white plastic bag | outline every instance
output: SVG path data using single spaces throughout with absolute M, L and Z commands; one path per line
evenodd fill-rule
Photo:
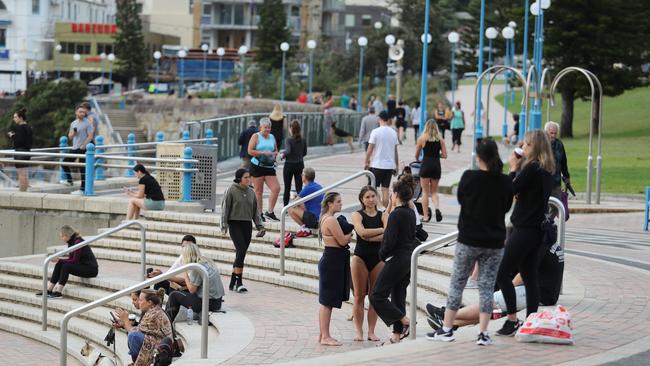
M 516 339 L 521 342 L 534 342 L 541 343 L 564 344 L 573 345 L 574 343 L 572 331 L 573 327 L 571 316 L 563 306 L 559 305 L 553 311 L 545 310 L 530 314 L 516 335 Z

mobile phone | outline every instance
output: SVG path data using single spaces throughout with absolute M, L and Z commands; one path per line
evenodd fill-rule
M 115 315 L 113 314 L 115 313 L 109 312 L 110 315 L 113 321 L 114 322 L 118 322 L 118 321 Z
M 76 134 L 77 131 L 77 128 L 75 127 L 74 126 L 73 130 Z

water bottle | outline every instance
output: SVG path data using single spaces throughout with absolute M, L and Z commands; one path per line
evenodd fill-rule
M 192 325 L 193 324 L 193 320 L 194 314 L 192 309 L 190 305 L 187 309 L 187 323 L 188 325 Z

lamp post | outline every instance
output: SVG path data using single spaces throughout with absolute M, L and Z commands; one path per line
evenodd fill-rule
M 225 50 L 223 47 L 219 47 L 216 52 L 218 57 L 219 57 L 218 69 L 217 86 L 217 93 L 218 97 L 221 97 L 221 83 L 222 63 L 222 59 L 225 54 Z
M 160 68 L 159 70 L 160 63 L 160 59 L 162 55 L 160 51 L 156 51 L 153 53 L 153 57 L 155 60 L 156 67 L 155 84 L 154 89 L 154 93 L 156 93 L 158 89 L 159 79 L 159 74 Z
M 380 30 L 382 29 L 383 25 L 381 21 L 376 21 L 374 24 L 374 28 L 379 31 Z
M 238 49 L 238 53 L 240 56 L 241 63 L 240 78 L 240 98 L 244 98 L 244 88 L 245 66 L 245 56 L 248 51 L 248 47 L 244 45 L 243 45 Z
M 455 102 L 455 93 L 456 83 L 455 60 L 455 56 L 457 43 L 459 42 L 459 33 L 451 31 L 448 35 L 448 40 L 452 46 L 451 49 L 451 86 L 452 98 L 451 97 L 452 106 Z
M 177 53 L 178 58 L 180 59 L 180 63 L 179 92 L 179 96 L 181 99 L 184 95 L 184 59 L 187 55 L 187 53 L 184 49 L 180 49 Z
M 424 125 L 426 124 L 427 108 L 427 98 L 428 82 L 427 78 L 428 70 L 428 43 L 424 42 L 423 43 L 422 59 L 421 78 L 420 103 L 421 108 L 420 113 L 420 124 L 419 133 L 421 134 L 424 129 Z M 423 34 L 429 34 L 430 0 L 425 0 L 425 10 L 424 29 Z
M 201 45 L 201 49 L 203 52 L 203 81 L 202 90 L 206 89 L 207 76 L 206 71 L 207 73 L 207 55 L 209 48 L 208 44 L 205 43 Z
M 480 13 L 479 45 L 478 66 L 477 75 L 481 75 L 483 72 L 483 56 L 484 46 L 485 12 L 485 0 L 481 0 Z M 478 80 L 477 107 L 475 113 L 475 123 L 474 140 L 482 138 L 483 132 L 481 123 L 482 123 L 481 117 L 482 101 L 482 80 Z M 476 163 L 475 157 L 475 153 L 473 150 L 472 165 L 474 168 Z
M 385 100 L 387 101 L 389 97 L 391 88 L 390 73 L 390 64 L 391 66 L 390 51 L 391 47 L 395 44 L 396 40 L 395 36 L 391 34 L 387 34 L 385 38 L 385 42 L 388 46 L 389 50 L 387 59 L 386 82 L 386 91 Z
M 532 110 L 530 114 L 530 124 L 528 130 L 532 130 L 541 128 L 541 114 L 542 90 L 540 89 L 541 81 L 543 42 L 543 10 L 550 8 L 550 0 L 538 0 L 530 5 L 530 11 L 536 18 L 535 31 L 534 55 L 533 60 L 536 71 L 534 83 L 535 87 L 535 98 L 533 99 Z
M 101 81 L 101 90 L 103 94 L 104 82 L 104 62 L 107 56 L 105 52 L 102 52 L 100 55 L 100 65 L 101 75 L 100 79 Z
M 527 79 L 527 61 L 528 39 L 528 33 L 529 17 L 528 13 L 529 5 L 529 0 L 525 0 L 524 11 L 524 30 L 523 39 L 522 62 L 522 72 L 524 79 Z M 518 141 L 522 141 L 525 133 L 528 121 L 527 117 L 528 105 L 523 103 L 521 109 L 519 116 L 519 128 Z
M 358 38 L 358 43 L 360 50 L 359 70 L 358 83 L 358 90 L 357 94 L 358 96 L 357 111 L 362 111 L 362 92 L 363 70 L 363 64 L 364 50 L 367 45 L 368 39 L 364 36 Z
M 286 73 L 286 54 L 290 47 L 289 43 L 283 41 L 280 45 L 280 49 L 282 52 L 282 62 L 281 79 L 282 77 L 281 84 L 281 100 L 284 101 L 285 99 L 285 87 L 286 79 L 285 81 Z
M 430 45 L 432 41 L 433 38 L 431 34 L 429 33 L 427 33 L 426 42 L 427 48 L 428 50 L 428 45 Z M 421 34 L 420 39 L 421 42 L 424 46 L 425 42 L 425 35 L 423 34 Z M 427 80 L 427 86 L 428 84 L 428 74 L 427 72 L 424 76 Z M 428 54 L 428 51 L 427 52 Z
M 307 42 L 307 46 L 309 50 L 309 65 L 308 88 L 308 99 L 309 103 L 313 102 L 312 94 L 313 72 L 313 59 L 314 49 L 316 48 L 317 44 L 315 40 L 310 40 Z
M 488 46 L 489 50 L 488 55 L 488 68 L 492 66 L 492 44 L 493 40 L 497 37 L 498 33 L 498 32 L 495 27 L 490 27 L 486 29 L 485 34 L 485 35 L 488 39 Z
M 112 92 L 113 84 L 112 77 L 113 63 L 115 60 L 115 55 L 112 53 L 111 53 L 107 56 L 107 60 L 109 61 L 109 94 L 110 96 Z
M 514 36 L 514 29 L 508 26 L 507 26 L 502 29 L 501 35 L 505 40 L 506 49 L 505 47 L 505 66 L 513 66 L 510 59 L 511 47 L 511 41 Z M 508 113 L 509 91 L 509 71 L 505 71 L 505 78 L 504 111 L 504 115 L 502 129 L 502 136 L 505 138 L 507 135 Z
M 81 57 L 80 54 L 76 53 L 73 55 L 73 59 L 75 62 L 75 73 L 74 78 L 77 80 L 81 79 L 80 78 L 80 65 L 79 65 Z
M 515 57 L 515 44 L 514 35 L 513 37 L 510 41 L 510 65 L 515 68 L 516 68 Z M 508 22 L 508 27 L 512 28 L 515 32 L 516 34 L 517 23 L 513 21 Z M 510 101 L 513 105 L 515 101 L 515 94 L 513 90 L 511 90 L 510 97 Z
M 57 55 L 55 60 L 56 60 L 57 75 L 57 79 L 60 79 L 61 75 L 60 60 L 59 61 L 60 55 L 60 53 L 62 49 L 62 47 L 59 43 L 55 46 L 55 50 Z

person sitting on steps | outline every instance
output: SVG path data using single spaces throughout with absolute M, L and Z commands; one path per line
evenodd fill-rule
M 164 280 L 154 285 L 154 289 L 163 288 L 168 296 L 173 290 L 177 290 L 180 288 L 185 288 L 185 278 L 181 275 L 177 275 L 166 280 Z M 194 236 L 190 235 L 185 235 L 181 241 L 181 248 L 191 243 L 196 244 L 196 240 Z M 182 265 L 183 258 L 181 254 L 172 265 L 166 272 L 174 270 Z M 163 273 L 161 269 L 152 269 L 152 271 L 148 272 L 146 277 L 151 278 L 158 276 Z
M 133 170 L 139 180 L 137 191 L 132 191 L 128 188 L 124 188 L 125 192 L 129 198 L 126 219 L 129 220 L 137 220 L 139 217 L 142 209 L 161 211 L 165 209 L 165 200 L 160 186 L 156 179 L 152 176 L 150 174 L 142 164 L 138 164 L 133 167 Z
M 322 194 L 302 204 L 289 208 L 288 211 L 289 216 L 299 225 L 301 225 L 301 229 L 296 234 L 297 237 L 308 237 L 313 235 L 311 229 L 318 229 L 318 225 L 320 214 L 320 208 L 323 197 Z M 315 182 L 315 170 L 310 167 L 303 168 L 302 177 L 303 187 L 296 197 L 296 199 L 305 197 L 323 188 L 321 185 Z

